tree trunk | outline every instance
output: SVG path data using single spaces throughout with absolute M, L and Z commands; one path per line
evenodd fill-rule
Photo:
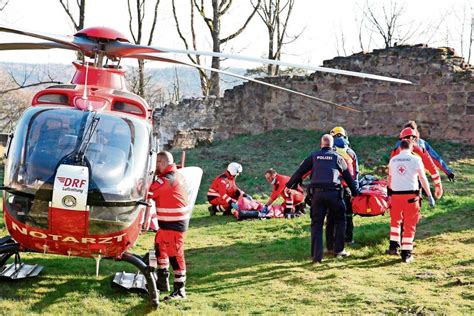
M 213 45 L 213 52 L 220 52 L 220 19 L 219 4 L 217 0 L 212 0 L 213 12 L 213 18 L 212 22 L 213 30 L 211 33 Z M 209 95 L 220 96 L 220 86 L 219 73 L 215 72 L 211 72 L 211 84 L 209 92 Z M 220 69 L 220 57 L 212 57 L 211 67 L 216 69 Z

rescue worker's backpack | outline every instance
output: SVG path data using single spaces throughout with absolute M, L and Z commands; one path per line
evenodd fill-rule
M 371 175 L 367 175 L 362 177 L 359 182 L 360 194 L 352 199 L 352 209 L 353 213 L 362 216 L 372 216 L 383 215 L 389 208 L 388 198 L 387 191 L 387 182 L 384 180 L 379 180 Z

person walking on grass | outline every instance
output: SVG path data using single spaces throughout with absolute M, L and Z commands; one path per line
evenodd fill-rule
M 323 256 L 323 226 L 325 217 L 328 212 L 332 213 L 334 219 L 335 225 L 334 257 L 346 257 L 350 255 L 344 248 L 344 244 L 346 220 L 346 209 L 343 200 L 343 193 L 340 179 L 341 177 L 345 180 L 349 187 L 353 196 L 357 195 L 357 185 L 350 173 L 344 158 L 333 149 L 334 143 L 333 136 L 326 134 L 322 136 L 320 144 L 321 149 L 310 154 L 302 163 L 292 176 L 285 186 L 290 189 L 299 182 L 306 173 L 310 172 L 311 176 L 311 181 L 309 186 L 312 192 L 311 217 L 311 254 L 313 263 L 321 263 Z
M 413 143 L 407 140 L 402 140 L 400 143 L 401 152 L 390 159 L 389 166 L 388 187 L 391 198 L 390 223 L 390 244 L 388 253 L 392 255 L 398 255 L 398 251 L 401 246 L 401 257 L 403 262 L 410 263 L 415 259 L 412 255 L 413 245 L 413 241 L 415 236 L 416 226 L 419 220 L 419 214 L 421 202 L 419 182 L 426 193 L 430 207 L 435 206 L 435 201 L 431 194 L 430 187 L 424 171 L 424 166 L 420 158 L 412 153 L 413 147 Z
M 343 127 L 338 126 L 333 128 L 330 132 L 330 135 L 334 137 L 334 150 L 343 157 L 346 162 L 349 171 L 354 181 L 358 181 L 358 175 L 359 171 L 357 155 L 353 149 L 349 147 L 349 142 L 347 133 Z M 343 188 L 343 197 L 346 208 L 346 220 L 345 243 L 354 244 L 353 235 L 353 231 L 354 227 L 353 223 L 352 198 L 350 189 L 344 180 L 340 180 Z M 335 238 L 334 220 L 329 213 L 326 222 L 326 246 L 328 253 L 332 253 L 334 248 L 334 236 Z

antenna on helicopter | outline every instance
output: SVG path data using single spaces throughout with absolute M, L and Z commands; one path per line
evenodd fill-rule
M 85 78 L 84 89 L 82 99 L 84 100 L 88 100 L 87 93 L 88 70 L 88 63 L 85 59 L 84 57 L 84 62 L 86 67 L 86 71 Z

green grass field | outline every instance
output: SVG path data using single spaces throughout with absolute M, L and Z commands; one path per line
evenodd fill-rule
M 445 195 L 434 209 L 423 208 L 421 221 L 418 226 L 414 253 L 416 260 L 412 265 L 402 264 L 398 258 L 383 255 L 388 245 L 389 215 L 370 218 L 354 217 L 356 244 L 348 248 L 353 256 L 342 260 L 326 258 L 321 265 L 309 264 L 309 215 L 293 220 L 237 221 L 232 217 L 209 217 L 204 198 L 210 182 L 231 160 L 243 163 L 244 172 L 237 182 L 242 188 L 256 197 L 264 199 L 270 192 L 270 186 L 263 180 L 263 171 L 272 166 L 283 173 L 291 174 L 302 160 L 316 147 L 321 132 L 294 131 L 278 131 L 256 136 L 245 136 L 188 151 L 186 165 L 196 165 L 204 168 L 204 177 L 186 241 L 186 253 L 188 276 L 188 300 L 162 304 L 156 312 L 151 311 L 146 297 L 111 288 L 112 273 L 123 270 L 134 272 L 132 265 L 106 260 L 102 261 L 99 278 L 95 278 L 95 260 L 36 254 L 24 254 L 25 262 L 45 265 L 45 270 L 35 279 L 17 282 L 0 281 L 0 314 L 137 314 L 150 313 L 175 314 L 184 312 L 196 314 L 307 314 L 335 313 L 354 314 L 474 314 L 474 307 L 474 233 L 474 147 L 438 142 L 431 142 L 455 170 L 457 181 L 451 184 L 444 176 Z M 380 173 L 387 162 L 394 139 L 378 137 L 352 137 L 352 146 L 358 152 L 363 173 Z M 141 254 L 152 246 L 154 234 L 145 232 L 131 251 Z M 0 236 L 8 234 L 2 219 L 0 223 Z

